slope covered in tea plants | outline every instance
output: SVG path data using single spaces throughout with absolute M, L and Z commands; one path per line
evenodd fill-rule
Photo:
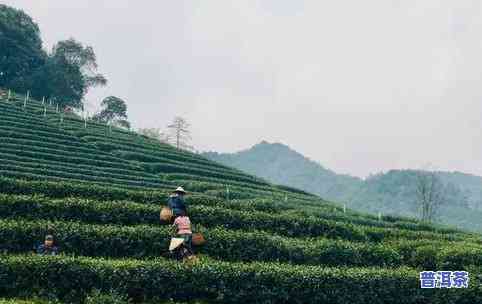
M 79 182 L 92 182 L 117 186 L 142 187 L 156 188 L 169 185 L 164 184 L 155 176 L 146 172 L 138 165 L 126 162 L 120 158 L 99 150 L 53 124 L 51 124 L 39 115 L 32 114 L 31 111 L 41 111 L 40 105 L 30 103 L 26 109 L 19 105 L 20 101 L 7 102 L 3 101 L 0 104 L 0 136 L 2 143 L 0 147 L 0 171 L 3 177 L 30 179 L 69 180 Z
M 183 152 L 128 131 L 84 121 L 72 114 L 61 115 L 52 107 L 33 101 L 24 104 L 21 97 L 15 100 L 0 100 L 0 298 L 22 299 L 34 298 L 59 299 L 65 302 L 82 302 L 94 291 L 137 297 L 144 301 L 163 300 L 233 303 L 414 303 L 425 301 L 436 303 L 481 303 L 482 299 L 479 274 L 482 268 L 482 236 L 449 228 L 424 224 L 410 218 L 392 217 L 379 218 L 351 211 L 299 190 L 277 186 L 188 152 Z M 158 221 L 160 205 L 164 204 L 168 193 L 177 185 L 183 185 L 190 193 L 186 199 L 195 230 L 202 232 L 209 242 L 197 250 L 201 261 L 191 266 L 170 260 L 167 249 L 172 230 Z M 468 289 L 420 289 L 419 274 L 420 270 L 467 270 L 471 275 Z M 62 255 L 54 257 L 32 256 L 32 246 L 53 230 Z

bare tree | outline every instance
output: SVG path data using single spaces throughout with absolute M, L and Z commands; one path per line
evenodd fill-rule
M 162 131 L 158 128 L 145 128 L 143 129 L 139 129 L 137 132 L 142 135 L 144 135 L 150 138 L 157 140 L 162 143 L 166 143 L 166 144 L 170 142 L 170 135 Z
M 417 171 L 416 176 L 416 188 L 415 193 L 418 207 L 420 208 L 422 221 L 428 222 L 432 222 L 435 218 L 437 211 L 440 206 L 444 204 L 445 200 L 445 187 L 442 181 L 437 175 L 435 171 Z
M 190 130 L 189 131 L 190 125 L 187 120 L 179 116 L 176 116 L 171 124 L 167 126 L 169 130 L 172 139 L 176 148 L 179 149 L 189 150 L 193 150 L 193 147 L 188 144 L 191 139 Z

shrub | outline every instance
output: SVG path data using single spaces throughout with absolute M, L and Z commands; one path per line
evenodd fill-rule
M 424 298 L 435 303 L 454 303 L 455 298 L 459 304 L 479 303 L 482 299 L 481 286 L 475 283 L 468 289 L 446 290 L 425 290 L 419 288 L 418 272 L 407 268 L 392 269 L 364 268 L 301 267 L 275 263 L 228 263 L 206 259 L 197 265 L 187 266 L 161 259 L 153 261 L 119 260 L 108 260 L 87 258 L 6 256 L 0 260 L 0 294 L 13 295 L 21 290 L 31 290 L 33 285 L 40 289 L 49 289 L 62 299 L 83 298 L 95 288 L 103 292 L 114 291 L 120 294 L 127 294 L 130 288 L 136 288 L 147 299 L 158 298 L 189 299 L 208 299 L 231 303 L 371 303 L 410 303 L 415 297 Z
M 103 293 L 97 289 L 95 289 L 89 294 L 88 294 L 84 302 L 86 304 L 129 304 L 127 296 L 118 294 L 114 291 L 108 292 L 110 293 Z

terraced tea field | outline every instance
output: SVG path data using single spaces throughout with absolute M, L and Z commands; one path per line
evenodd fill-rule
M 0 303 L 39 303 L 56 298 L 63 302 L 84 302 L 95 291 L 136 297 L 147 303 L 187 303 L 191 301 L 200 303 L 482 303 L 482 236 L 446 227 L 428 225 L 409 218 L 388 217 L 380 219 L 341 208 L 335 204 L 299 190 L 275 185 L 231 168 L 210 161 L 195 154 L 178 150 L 135 133 L 84 120 L 73 114 L 59 114 L 54 107 L 30 100 L 24 107 L 24 96 L 17 96 L 12 100 L 0 99 L 0 299 Z M 195 264 L 183 264 L 169 259 L 167 249 L 172 230 L 159 222 L 159 211 L 170 191 L 180 184 L 191 193 L 187 197 L 191 219 L 208 242 L 197 250 L 201 260 Z M 470 272 L 469 289 L 420 289 L 419 274 L 420 270 L 465 270 Z M 32 255 L 32 246 L 52 229 L 63 254 L 53 257 Z

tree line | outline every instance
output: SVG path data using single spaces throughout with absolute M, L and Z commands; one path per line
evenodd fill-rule
M 17 92 L 24 93 L 28 91 L 35 99 L 44 97 L 51 100 L 62 107 L 69 106 L 80 109 L 83 105 L 83 98 L 90 88 L 107 85 L 107 79 L 101 74 L 97 72 L 98 67 L 96 56 L 92 47 L 86 46 L 72 38 L 55 43 L 51 50 L 44 50 L 42 46 L 41 34 L 38 25 L 23 11 L 4 5 L 0 5 L 0 87 L 9 88 Z
M 55 43 L 51 50 L 43 50 L 41 34 L 38 26 L 31 17 L 21 10 L 0 4 L 0 88 L 7 88 L 19 93 L 24 93 L 28 91 L 33 98 L 40 99 L 44 98 L 64 109 L 69 108 L 84 109 L 84 98 L 90 88 L 107 85 L 107 78 L 98 72 L 98 66 L 95 52 L 91 46 L 87 46 L 72 38 Z M 101 102 L 102 110 L 91 117 L 97 122 L 112 123 L 121 127 L 130 128 L 130 124 L 127 120 L 127 107 L 125 101 L 115 96 L 109 96 Z
M 26 93 L 28 90 L 33 98 L 40 99 L 44 98 L 56 104 L 62 109 L 84 109 L 84 98 L 90 88 L 107 85 L 107 78 L 98 71 L 97 59 L 93 48 L 82 43 L 72 38 L 56 42 L 50 51 L 43 49 L 40 29 L 30 16 L 21 10 L 0 4 L 0 88 L 7 88 L 19 93 Z M 139 132 L 162 142 L 169 143 L 180 149 L 194 150 L 189 144 L 190 138 L 189 124 L 183 117 L 175 117 L 172 123 L 167 126 L 168 132 L 162 132 L 158 129 L 141 129 Z M 108 96 L 101 101 L 101 110 L 89 118 L 96 121 L 128 129 L 132 128 L 127 116 L 127 103 L 122 99 L 115 96 Z

